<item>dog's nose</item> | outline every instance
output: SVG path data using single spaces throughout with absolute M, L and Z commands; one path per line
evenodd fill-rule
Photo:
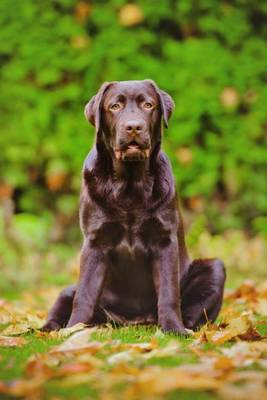
M 137 133 L 141 133 L 143 131 L 144 127 L 143 123 L 139 121 L 135 120 L 130 120 L 132 121 L 128 121 L 125 127 L 127 133 L 133 133 L 133 132 Z

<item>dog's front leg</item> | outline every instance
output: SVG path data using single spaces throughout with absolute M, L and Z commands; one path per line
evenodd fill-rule
M 181 310 L 180 283 L 178 253 L 178 245 L 177 240 L 173 239 L 173 241 L 165 247 L 157 251 L 153 265 L 153 275 L 157 296 L 158 322 L 164 332 L 172 332 L 184 335 L 187 334 L 183 324 Z
M 73 302 L 73 307 L 69 322 L 68 321 L 67 328 L 80 322 L 85 323 L 89 323 L 93 316 L 96 304 L 101 293 L 106 273 L 107 265 L 105 258 L 105 253 L 99 249 L 91 247 L 89 240 L 85 240 L 81 254 L 80 265 L 80 276 Z

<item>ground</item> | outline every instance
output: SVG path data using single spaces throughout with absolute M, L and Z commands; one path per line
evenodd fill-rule
M 44 321 L 47 309 L 60 289 L 52 287 L 24 293 L 15 299 L 2 299 L 0 303 L 0 399 L 23 398 L 32 400 L 45 399 L 99 399 L 103 400 L 124 399 L 213 399 L 264 399 L 267 395 L 267 281 L 257 285 L 252 281 L 245 281 L 238 289 L 226 291 L 223 309 L 219 319 L 215 324 L 208 323 L 198 332 L 189 332 L 189 337 L 183 338 L 175 335 L 165 334 L 156 326 L 137 326 L 115 327 L 110 324 L 98 328 L 78 325 L 72 328 L 50 333 L 41 333 L 38 329 Z

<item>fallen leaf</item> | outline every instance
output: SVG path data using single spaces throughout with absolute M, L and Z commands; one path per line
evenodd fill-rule
M 7 384 L 3 382 L 0 382 L 0 393 L 2 393 L 14 396 L 24 396 L 31 395 L 35 394 L 37 399 L 37 392 L 39 395 L 42 385 L 45 382 L 41 379 L 36 379 L 29 381 L 30 380 L 17 379 L 19 380 L 14 380 L 10 382 Z
M 133 343 L 127 344 L 127 347 L 132 349 L 136 351 L 142 352 L 150 352 L 150 351 L 159 347 L 157 339 L 154 337 L 153 336 L 150 342 L 140 343 Z
M 226 357 L 231 359 L 235 367 L 245 367 L 254 363 L 259 362 L 261 358 L 266 359 L 267 355 L 267 342 L 251 342 L 241 341 L 243 342 L 238 342 L 229 348 L 222 348 L 222 352 Z
M 178 354 L 181 349 L 181 347 L 180 343 L 176 340 L 170 340 L 167 344 L 167 345 L 161 348 L 158 347 L 153 349 L 152 351 L 144 355 L 145 360 L 146 359 L 155 358 L 162 358 L 172 356 L 176 354 Z
M 82 323 L 77 323 L 71 327 L 65 328 L 60 329 L 57 333 L 58 336 L 64 338 L 62 337 L 67 337 L 79 331 L 85 330 L 86 327 L 87 329 L 87 325 Z M 91 332 L 96 329 L 95 328 L 91 328 L 90 332 Z
M 27 377 L 35 379 L 37 378 L 42 379 L 47 379 L 53 376 L 53 370 L 48 364 L 47 355 L 43 355 L 43 356 L 32 357 L 28 362 L 25 370 Z M 56 365 L 60 364 L 57 360 Z
M 87 372 L 91 372 L 94 368 L 93 364 L 86 362 L 74 362 L 59 367 L 57 370 L 55 375 L 58 376 L 66 376 L 76 374 L 82 374 Z
M 1 330 L 1 334 L 6 335 L 15 335 L 13 336 L 24 334 L 30 331 L 31 329 L 31 328 L 28 322 L 23 322 L 25 323 L 12 324 L 8 325 L 2 332 Z
M 0 383 L 0 393 L 12 397 L 22 397 L 31 400 L 40 399 L 44 396 L 48 382 L 57 389 L 64 388 L 71 390 L 77 385 L 89 385 L 101 400 L 113 400 L 117 398 L 126 398 L 130 400 L 163 398 L 174 390 L 197 391 L 205 390 L 215 392 L 217 398 L 242 399 L 251 398 L 257 400 L 266 397 L 267 369 L 267 343 L 266 336 L 260 334 L 256 328 L 261 325 L 263 333 L 266 325 L 265 312 L 267 297 L 267 286 L 263 283 L 257 285 L 252 281 L 245 281 L 239 288 L 228 295 L 222 311 L 220 323 L 208 323 L 197 332 L 192 332 L 194 340 L 188 339 L 188 345 L 177 338 L 170 338 L 157 328 L 156 333 L 145 334 L 146 340 L 139 343 L 141 336 L 133 343 L 127 342 L 126 337 L 134 327 L 121 328 L 121 337 L 111 325 L 98 328 L 81 324 L 55 332 L 45 333 L 36 330 L 45 315 L 45 310 L 39 309 L 38 303 L 41 299 L 46 308 L 57 291 L 52 288 L 34 294 L 27 292 L 21 301 L 8 302 L 0 300 L 0 322 L 5 321 L 1 328 L 12 334 L 0 336 L 0 342 L 7 346 L 22 345 L 26 342 L 22 336 L 14 337 L 25 332 L 32 331 L 32 335 L 44 341 L 55 339 L 64 342 L 51 348 L 45 353 L 36 353 L 27 360 L 23 373 L 24 379 L 18 379 Z M 160 359 L 165 357 L 173 363 L 180 357 L 183 363 L 179 366 L 169 367 L 161 365 Z M 16 361 L 13 357 L 6 365 L 6 369 L 11 369 Z M 91 339 L 94 331 L 99 341 Z M 114 333 L 123 340 L 113 339 Z M 202 346 L 206 342 L 214 346 Z M 185 358 L 190 364 L 185 364 Z
M 129 397 L 135 394 L 141 396 L 145 394 L 151 395 L 157 395 L 164 394 L 177 389 L 204 390 L 216 390 L 221 386 L 220 382 L 212 377 L 206 375 L 205 373 L 184 371 L 179 368 L 164 368 L 150 367 L 141 372 L 137 378 L 135 384 L 129 389 L 126 392 Z
M 244 298 L 246 299 L 255 301 L 257 299 L 258 293 L 255 281 L 251 280 L 245 280 L 237 289 L 230 292 L 228 296 L 226 296 L 227 299 Z
M 229 371 L 230 371 L 234 368 L 234 364 L 231 358 L 230 357 L 222 356 L 218 356 L 220 357 L 216 357 L 214 361 L 214 368 L 216 368 L 220 370 Z
M 125 351 L 116 353 L 107 358 L 107 362 L 111 365 L 113 365 L 119 363 L 128 363 L 133 360 L 135 352 L 131 349 Z
M 267 317 L 267 299 L 261 298 L 260 298 L 254 308 L 255 312 L 260 315 L 263 316 Z
M 22 337 L 16 337 L 0 336 L 0 346 L 7 347 L 13 347 L 22 346 L 26 344 L 28 342 Z
M 209 329 L 208 324 L 206 328 L 202 328 L 200 338 L 198 332 L 196 335 L 198 338 L 198 342 L 209 342 L 218 345 L 220 345 L 235 338 L 246 340 L 260 340 L 261 336 L 253 326 L 250 317 L 247 313 L 243 313 L 238 317 L 230 319 L 228 323 L 225 328 L 220 328 L 217 330 L 215 329 L 216 325 L 212 325 L 212 329 Z
M 90 342 L 90 336 L 93 331 L 97 328 L 87 328 L 75 333 L 69 338 L 66 341 L 59 345 L 52 348 L 49 353 L 53 354 L 56 353 L 74 352 L 76 353 L 83 352 L 87 351 L 93 354 L 103 347 L 103 344 L 99 342 L 94 341 Z

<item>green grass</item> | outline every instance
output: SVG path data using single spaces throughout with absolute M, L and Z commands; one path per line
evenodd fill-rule
M 153 336 L 156 336 L 158 342 L 160 346 L 164 346 L 172 339 L 179 339 L 180 343 L 188 343 L 192 341 L 190 337 L 184 338 L 186 337 L 179 336 L 172 334 L 162 334 L 161 331 L 158 331 L 156 325 L 139 325 L 137 326 L 125 326 L 115 329 L 109 328 L 111 329 L 100 329 L 93 333 L 91 337 L 95 340 L 100 341 L 115 340 L 119 340 L 123 343 L 140 343 L 150 341 Z
M 165 399 L 168 400 L 213 400 L 218 398 L 213 394 L 206 392 L 201 392 L 180 390 L 178 391 L 174 391 L 166 396 Z
M 96 399 L 98 398 L 98 394 L 96 390 L 92 388 L 89 384 L 84 384 L 74 387 L 70 388 L 72 389 L 58 387 L 55 383 L 51 382 L 50 381 L 47 385 L 45 392 L 45 399 L 56 398 L 59 396 L 59 398 L 65 399 L 80 400 L 87 400 Z
M 266 336 L 267 336 L 267 323 L 266 318 L 264 321 L 261 317 L 258 321 L 257 325 L 257 329 L 260 334 Z
M 118 340 L 122 343 L 137 343 L 150 342 L 151 338 L 156 336 L 159 346 L 163 348 L 168 345 L 170 341 L 178 341 L 180 350 L 179 354 L 175 354 L 162 357 L 152 357 L 146 360 L 142 361 L 138 368 L 155 365 L 163 368 L 174 367 L 184 364 L 193 364 L 198 362 L 198 357 L 188 348 L 192 342 L 191 337 L 185 338 L 170 334 L 163 334 L 154 326 L 130 326 L 115 328 L 110 326 L 97 329 L 92 335 L 90 339 L 107 343 L 108 348 L 113 342 Z M 51 347 L 60 343 L 62 339 L 53 339 L 44 336 L 40 337 L 35 332 L 23 335 L 27 342 L 24 346 L 11 348 L 0 347 L 0 380 L 8 382 L 18 378 L 25 378 L 25 367 L 30 357 L 38 353 L 47 353 Z M 60 399 L 80 400 L 101 399 L 99 392 L 89 381 L 85 384 L 79 384 L 68 387 L 61 386 L 59 378 L 49 380 L 44 387 L 43 397 L 45 400 L 54 397 Z M 214 394 L 208 391 L 176 390 L 164 396 L 164 399 L 171 400 L 211 400 L 219 398 Z M 120 393 L 124 388 L 125 383 L 123 381 L 118 387 L 112 391 L 115 399 L 121 399 Z M 267 324 L 261 318 L 258 325 L 258 330 L 263 334 L 267 334 Z M 206 344 L 201 348 L 205 351 L 216 349 L 216 345 Z M 96 357 L 105 360 L 105 350 L 100 350 Z M 107 364 L 105 367 L 105 373 L 107 373 L 111 367 Z M 0 397 L 4 400 L 10 399 L 10 397 L 4 396 Z M 223 347 L 229 347 L 231 343 L 226 343 Z
M 45 396 L 45 400 L 58 396 L 63 399 L 80 400 L 84 400 L 99 399 L 98 393 L 92 388 L 88 385 L 80 385 L 76 387 L 69 389 L 63 388 L 59 388 L 54 385 L 50 383 L 48 384 Z M 201 392 L 181 390 L 177 390 L 168 394 L 161 398 L 168 400 L 214 400 L 219 398 L 215 395 L 207 392 Z M 117 399 L 124 400 L 124 398 L 119 397 L 119 393 Z M 156 399 L 161 397 L 150 397 Z M 136 398 L 136 400 L 141 400 L 141 398 Z M 116 397 L 113 398 L 116 399 Z
M 97 329 L 97 331 L 92 333 L 91 338 L 94 340 L 100 341 L 115 340 L 119 340 L 123 343 L 139 343 L 149 341 L 156 332 L 156 326 L 128 326 L 120 327 L 114 330 L 110 325 L 110 328 Z
M 110 328 L 101 328 L 92 334 L 91 339 L 112 344 L 112 341 L 119 340 L 123 343 L 136 343 L 149 342 L 154 335 L 156 334 L 159 345 L 163 348 L 168 344 L 170 340 L 175 340 L 179 341 L 181 350 L 178 355 L 168 356 L 160 358 L 154 357 L 148 360 L 144 361 L 144 366 L 151 365 L 157 365 L 163 367 L 174 367 L 182 364 L 195 363 L 198 359 L 187 349 L 192 339 L 169 334 L 165 335 L 161 334 L 157 334 L 157 328 L 154 326 L 131 326 L 112 329 Z M 52 346 L 62 342 L 58 339 L 49 339 L 45 337 L 39 337 L 33 333 L 24 335 L 27 342 L 24 346 L 20 347 L 10 348 L 0 347 L 0 380 L 7 381 L 25 377 L 24 370 L 28 359 L 33 355 L 39 353 L 46 353 Z M 71 388 L 61 387 L 58 380 L 56 381 L 52 379 L 45 386 L 44 398 L 49 399 L 54 396 L 65 399 L 98 399 L 99 395 L 96 389 L 89 384 L 80 384 Z M 198 392 L 176 391 L 165 397 L 170 400 L 179 399 L 185 400 L 190 399 L 208 400 L 213 399 L 208 393 L 202 392 Z M 124 386 L 123 382 L 118 389 L 118 396 L 120 391 Z M 102 359 L 101 352 L 97 356 Z M 9 399 L 6 395 L 3 399 Z

